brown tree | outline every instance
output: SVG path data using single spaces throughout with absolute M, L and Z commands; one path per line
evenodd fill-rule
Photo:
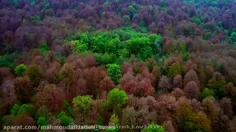
M 68 98 L 70 87 L 71 89 L 71 86 L 74 82 L 73 78 L 74 80 L 75 78 L 75 66 L 73 64 L 67 63 L 65 64 L 64 64 L 59 73 L 60 73 L 61 77 L 62 81 L 63 80 L 66 90 L 66 97 Z
M 184 84 L 185 86 L 188 82 L 193 81 L 199 86 L 200 84 L 197 73 L 193 70 L 190 70 L 185 74 L 184 79 Z
M 35 102 L 36 100 L 35 104 L 38 108 L 43 105 L 44 105 L 51 111 L 58 111 L 62 108 L 63 104 L 64 99 L 65 101 L 65 96 L 63 90 L 59 88 L 58 89 L 55 85 L 51 84 L 47 84 L 49 85 L 45 85 L 45 87 L 41 90 L 43 91 L 39 91 L 36 95 Z
M 154 75 L 156 82 L 160 82 L 159 81 L 161 77 L 161 74 L 160 67 L 156 66 L 154 66 L 152 72 L 153 76 Z
M 0 68 L 0 85 L 3 81 L 3 80 L 11 75 L 10 70 L 9 68 Z
M 135 77 L 132 73 L 128 72 L 124 74 L 120 80 L 120 83 L 122 87 L 127 83 L 132 80 L 135 80 Z
M 135 95 L 137 96 L 141 96 L 139 97 L 144 96 L 153 95 L 155 94 L 155 90 L 151 83 L 151 80 L 146 78 L 142 79 L 142 80 L 138 82 L 137 87 L 135 91 Z
M 129 73 L 128 72 L 133 74 L 133 69 L 131 64 L 124 62 L 126 63 L 123 63 L 121 67 L 122 71 L 122 75 L 127 74 L 125 73 Z
M 195 99 L 193 98 L 198 99 L 199 97 L 199 89 L 196 83 L 197 82 L 191 81 L 187 83 L 184 88 L 184 92 L 185 92 L 187 97 L 190 99 Z
M 14 84 L 15 92 L 17 96 L 17 99 L 21 101 L 23 103 L 28 103 L 31 99 L 32 95 L 33 97 L 33 93 L 35 90 L 33 88 L 32 84 L 29 77 L 27 76 L 23 76 L 25 77 L 18 77 L 14 79 Z
M 197 66 L 192 60 L 188 60 L 184 66 L 183 65 L 183 69 L 184 73 L 186 73 L 191 70 L 197 71 L 198 70 Z
M 175 97 L 177 99 L 183 96 L 185 96 L 185 92 L 181 89 L 179 88 L 175 88 L 171 93 L 171 95 Z
M 51 63 L 49 67 L 46 71 L 46 79 L 47 79 L 49 83 L 56 83 L 57 81 L 57 74 L 59 71 L 61 67 L 61 64 L 59 62 L 55 61 Z
M 121 124 L 122 126 L 131 125 L 129 126 L 133 125 L 137 125 L 137 113 L 134 108 L 135 107 L 127 107 L 122 110 L 121 119 Z M 136 131 L 131 129 L 131 132 L 135 132 Z
M 107 77 L 107 74 L 104 68 L 102 67 L 91 67 L 93 68 L 85 69 L 84 72 L 84 78 L 88 83 L 87 82 L 88 86 L 89 94 L 93 95 L 93 98 L 96 98 L 97 96 L 98 91 L 99 93 L 99 87 L 100 81 L 106 77 Z
M 167 120 L 171 120 L 171 121 L 175 120 L 176 116 L 176 105 L 177 101 L 176 98 L 170 95 L 164 95 L 158 98 L 160 99 L 156 100 L 158 101 L 157 110 L 159 116 L 156 118 L 158 118 L 158 122 L 163 122 Z
M 71 54 L 73 49 L 73 45 L 70 43 L 66 43 L 64 44 L 63 45 L 63 53 L 66 57 L 70 55 Z
M 181 75 L 176 75 L 173 80 L 173 86 L 177 88 L 183 88 L 183 80 Z
M 172 123 L 172 121 L 165 121 L 163 124 L 164 129 L 165 127 L 165 132 L 176 132 L 176 131 Z
M 17 97 L 16 97 L 14 85 L 12 80 L 7 80 L 5 81 L 4 81 L 0 87 L 2 90 L 2 92 L 3 102 L 8 105 L 11 106 L 15 104 Z
M 233 114 L 231 100 L 230 98 L 224 98 L 220 100 L 220 106 L 225 115 L 226 115 L 230 118 L 228 119 L 231 119 L 233 118 Z
M 102 80 L 101 80 L 99 85 L 100 91 L 100 97 L 104 99 L 106 98 L 106 94 L 112 89 L 113 89 L 115 85 L 114 84 L 111 78 L 110 77 L 106 77 Z
M 158 85 L 160 89 L 164 91 L 168 91 L 171 87 L 171 85 L 170 81 L 166 76 L 162 76 L 160 80 Z

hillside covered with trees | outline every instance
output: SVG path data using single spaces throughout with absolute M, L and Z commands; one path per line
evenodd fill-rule
M 5 131 L 3 126 L 36 126 L 40 129 L 30 131 L 43 131 L 42 126 L 56 126 L 85 125 L 90 126 L 97 125 L 96 129 L 80 131 L 105 132 L 236 132 L 236 4 L 235 0 L 93 0 L 0 0 L 0 121 L 1 131 Z M 67 129 L 59 131 L 79 131 Z M 113 126 L 107 129 L 102 126 Z

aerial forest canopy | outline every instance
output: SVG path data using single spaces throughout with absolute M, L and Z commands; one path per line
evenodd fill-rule
M 60 131 L 72 131 L 68 126 L 74 125 L 91 127 L 96 125 L 96 129 L 89 130 L 95 132 L 236 132 L 236 0 L 230 0 L 0 0 L 0 131 L 6 131 L 6 126 L 36 126 L 33 131 L 44 131 L 42 126 L 60 126 L 68 128 Z M 11 130 L 16 128 L 7 128 Z

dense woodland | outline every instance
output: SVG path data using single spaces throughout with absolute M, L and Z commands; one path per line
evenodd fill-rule
M 0 121 L 1 127 L 10 125 L 35 126 L 59 125 L 63 126 L 74 125 L 127 126 L 146 126 L 141 129 L 124 129 L 116 127 L 112 129 L 98 129 L 90 131 L 97 132 L 218 132 L 236 132 L 236 2 L 232 0 L 95 0 L 0 0 Z M 72 130 L 59 130 L 63 131 L 74 131 Z

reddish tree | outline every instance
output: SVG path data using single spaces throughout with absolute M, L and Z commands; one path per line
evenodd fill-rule
M 78 78 L 77 79 L 77 80 L 75 84 L 75 86 L 72 86 L 75 88 L 76 92 L 74 93 L 76 93 L 75 97 L 76 96 L 82 95 L 89 94 L 88 83 L 84 78 L 80 77 Z
M 188 82 L 193 81 L 196 83 L 197 83 L 198 87 L 200 84 L 197 73 L 193 70 L 189 70 L 184 77 L 184 84 L 185 86 Z
M 233 114 L 231 100 L 230 98 L 224 98 L 220 100 L 220 106 L 226 116 L 227 115 L 229 118 L 230 119 L 234 118 L 233 117 Z
M 175 97 L 177 99 L 183 96 L 185 96 L 185 94 L 183 90 L 179 88 L 175 88 L 171 93 L 171 95 Z
M 165 127 L 165 132 L 176 132 L 176 131 L 172 123 L 172 121 L 165 121 L 163 124 L 164 129 Z
M 127 113 L 122 113 L 122 117 L 121 117 L 122 122 L 120 123 L 126 122 L 126 123 L 131 123 L 132 120 L 134 120 L 136 121 L 135 124 L 140 125 L 144 124 L 146 125 L 150 122 L 156 122 L 158 117 L 155 109 L 155 105 L 157 104 L 156 100 L 151 96 L 143 97 L 139 98 L 132 95 L 130 95 L 129 98 L 128 103 L 128 107 L 127 106 L 123 111 L 123 112 L 125 111 L 128 112 L 126 116 L 126 114 Z M 132 113 L 132 115 L 130 112 L 130 116 L 131 117 L 127 117 L 129 114 L 128 115 L 129 111 L 130 110 L 134 111 Z M 128 122 L 124 121 L 126 120 L 122 120 L 122 118 L 125 118 Z M 126 125 L 131 125 L 129 124 L 123 124 Z M 126 111 L 127 109 L 128 108 L 129 110 L 127 111 Z
M 135 94 L 137 89 L 137 85 L 138 85 L 136 81 L 135 80 L 131 80 L 127 82 L 122 86 L 122 88 L 123 90 L 130 94 Z
M 3 80 L 8 77 L 10 77 L 11 73 L 9 68 L 0 68 L 0 84 L 5 81 L 3 81 Z
M 31 64 L 36 65 L 37 65 L 43 69 L 45 71 L 48 67 L 47 63 L 46 62 L 43 57 L 44 56 L 39 55 L 37 57 L 36 55 L 33 59 Z
M 190 99 L 195 99 L 193 98 L 198 99 L 199 97 L 199 89 L 196 83 L 197 82 L 191 81 L 187 83 L 184 88 L 184 92 L 185 92 L 187 97 Z
M 24 126 L 22 127 L 27 126 L 35 126 L 36 124 L 36 123 L 32 117 L 31 117 L 27 114 L 21 114 L 23 115 L 19 115 L 19 117 L 18 117 L 20 121 L 20 124 L 18 124 Z M 32 130 L 35 131 L 37 130 Z
M 145 78 L 143 79 L 142 80 L 138 82 L 137 87 L 137 89 L 135 91 L 135 95 L 138 96 L 143 96 L 154 95 L 155 94 L 155 90 L 151 83 L 150 79 Z
M 160 88 L 165 91 L 168 91 L 171 87 L 170 81 L 166 76 L 162 76 L 160 80 L 158 85 L 159 87 Z
M 197 65 L 191 60 L 188 60 L 184 66 L 183 64 L 183 69 L 184 73 L 186 73 L 190 70 L 192 70 L 197 71 L 198 69 Z
M 62 107 L 64 99 L 65 101 L 65 96 L 63 90 L 59 88 L 58 89 L 55 85 L 51 84 L 47 84 L 49 85 L 45 85 L 43 89 L 36 94 L 36 100 L 35 104 L 38 108 L 43 105 L 44 105 L 51 111 L 59 111 Z
M 73 49 L 73 45 L 70 43 L 66 43 L 64 44 L 63 45 L 63 53 L 66 57 L 70 55 L 71 54 Z
M 125 73 L 120 80 L 121 87 L 122 86 L 123 86 L 128 82 L 132 80 L 135 80 L 135 76 L 129 72 L 127 73 Z
M 230 120 L 228 116 L 226 115 L 220 115 L 219 118 L 219 120 L 215 126 L 216 126 L 215 129 L 215 131 L 219 130 L 218 131 L 230 132 L 229 127 L 230 129 Z
M 61 77 L 61 79 L 62 79 L 64 83 L 64 87 L 66 88 L 66 95 L 68 99 L 68 95 L 72 84 L 74 84 L 75 74 L 75 67 L 74 65 L 70 63 L 65 63 L 67 64 L 64 64 L 59 73 L 60 73 Z
M 153 76 L 154 75 L 156 82 L 160 82 L 159 81 L 161 77 L 161 72 L 159 67 L 158 66 L 154 66 L 152 72 Z
M 0 87 L 2 91 L 3 102 L 8 105 L 11 106 L 15 104 L 17 98 L 16 96 L 14 87 L 13 82 L 12 80 L 7 80 L 5 81 L 4 81 Z
M 17 99 L 21 101 L 22 103 L 26 103 L 30 101 L 30 100 L 33 95 L 34 90 L 31 82 L 29 77 L 27 76 L 23 77 L 19 77 L 15 78 L 14 82 L 15 92 L 17 96 Z
M 86 84 L 88 84 L 89 94 L 93 95 L 94 98 L 98 97 L 97 96 L 97 94 L 99 90 L 99 85 L 101 80 L 104 79 L 107 75 L 107 74 L 104 68 L 102 67 L 93 67 L 89 69 L 85 69 L 84 72 L 84 79 L 88 82 L 90 82 Z
M 123 75 L 129 72 L 129 73 L 133 74 L 133 69 L 131 65 L 131 64 L 124 62 L 126 63 L 123 63 L 121 68 L 122 70 L 122 75 Z
M 86 68 L 90 68 L 96 66 L 97 63 L 94 56 L 83 56 L 82 58 L 84 63 L 86 64 Z
M 5 126 L 10 125 L 19 125 L 19 120 L 15 117 L 17 116 L 11 115 L 6 115 L 3 119 L 1 123 L 3 125 L 7 125 Z
M 136 63 L 132 63 L 132 68 L 133 66 L 134 71 L 136 74 L 141 73 L 144 71 L 148 71 L 148 68 L 144 62 L 134 62 Z
M 150 79 L 151 82 L 153 86 L 156 84 L 156 78 L 153 74 L 148 71 L 148 69 L 145 70 L 141 73 L 142 77 L 142 78 L 146 78 Z
M 183 88 L 183 80 L 181 75 L 178 75 L 174 77 L 173 82 L 173 86 L 179 88 Z
M 23 113 L 23 114 L 15 116 L 13 115 L 8 115 L 3 119 L 2 124 L 3 125 L 15 125 L 17 126 L 22 125 L 22 127 L 29 126 L 35 126 L 36 124 L 36 123 L 33 118 L 28 115 L 27 113 Z M 32 130 L 33 132 L 36 130 Z
M 56 83 L 57 81 L 57 74 L 59 71 L 61 67 L 61 64 L 59 62 L 55 61 L 51 63 L 49 67 L 46 71 L 46 79 L 47 79 L 49 83 Z
M 110 77 L 106 77 L 102 80 L 101 80 L 99 85 L 100 91 L 100 96 L 101 94 L 100 98 L 101 96 L 104 100 L 106 97 L 107 92 L 108 92 L 113 88 L 114 88 L 115 85 L 114 84 L 111 78 Z
M 157 108 L 159 109 L 157 109 L 159 117 L 158 115 L 158 122 L 163 122 L 167 120 L 171 120 L 171 121 L 175 120 L 176 116 L 176 102 L 177 104 L 176 98 L 170 95 L 164 95 L 160 97 L 159 97 L 158 101 L 158 105 Z
M 113 87 L 114 89 L 114 84 L 111 78 L 109 77 L 105 77 L 102 81 L 101 79 L 99 86 L 101 90 L 107 90 L 108 91 L 112 89 Z

